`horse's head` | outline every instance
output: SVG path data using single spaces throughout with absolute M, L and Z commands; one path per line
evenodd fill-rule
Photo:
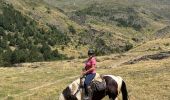
M 60 95 L 59 100 L 80 100 L 81 98 L 81 93 L 80 92 L 82 91 L 78 91 L 80 83 L 80 79 L 76 79 L 78 80 L 73 81 L 70 85 L 66 87 Z

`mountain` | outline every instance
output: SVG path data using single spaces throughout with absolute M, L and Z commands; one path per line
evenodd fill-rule
M 169 37 L 169 32 L 168 27 L 170 26 L 169 11 L 170 7 L 168 6 L 170 2 L 166 0 L 159 1 L 147 0 L 140 1 L 140 0 L 74 0 L 35 0 L 1 0 L 0 7 L 0 52 L 0 66 L 8 66 L 12 64 L 26 62 L 45 61 L 54 60 L 69 59 L 86 57 L 86 51 L 90 48 L 95 49 L 97 55 L 105 55 L 113 53 L 118 53 L 125 52 L 137 46 L 141 43 L 150 40 L 157 38 L 165 38 Z

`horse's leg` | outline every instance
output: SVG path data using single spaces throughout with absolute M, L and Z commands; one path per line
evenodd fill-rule
M 109 95 L 109 99 L 112 100 L 117 100 L 116 96 L 117 97 L 115 94 L 111 93 L 109 94 L 107 95 Z

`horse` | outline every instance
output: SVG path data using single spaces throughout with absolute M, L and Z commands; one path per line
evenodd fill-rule
M 109 96 L 109 99 L 112 100 L 118 100 L 118 96 L 120 93 L 121 91 L 122 95 L 122 100 L 128 100 L 128 94 L 125 81 L 119 76 L 109 75 L 104 75 L 101 77 L 105 80 L 106 84 L 106 88 L 104 90 L 100 91 L 91 91 L 93 92 L 90 100 L 102 100 L 102 98 L 106 97 L 104 96 Z M 59 97 L 59 100 L 83 100 L 83 90 L 80 85 L 80 80 L 81 82 L 80 78 L 78 79 L 77 79 L 67 86 L 62 92 Z

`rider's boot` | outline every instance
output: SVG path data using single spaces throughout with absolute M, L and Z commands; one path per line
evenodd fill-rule
M 91 89 L 89 85 L 86 89 L 85 87 L 85 93 L 84 100 L 90 100 L 91 94 Z

